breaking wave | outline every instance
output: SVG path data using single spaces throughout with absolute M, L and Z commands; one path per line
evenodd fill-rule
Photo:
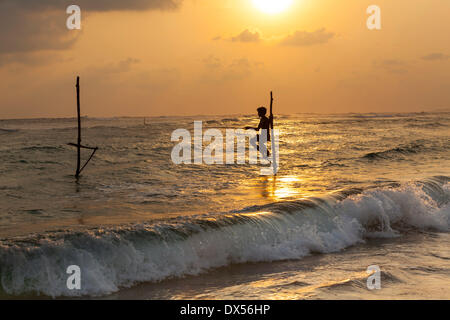
M 61 231 L 0 241 L 0 278 L 3 295 L 43 294 L 48 296 L 105 295 L 140 282 L 153 282 L 175 277 L 198 274 L 209 269 L 237 263 L 299 259 L 312 253 L 326 253 L 335 252 L 364 241 L 371 237 L 399 237 L 405 231 L 428 230 L 440 232 L 450 232 L 450 177 L 435 177 L 425 181 L 360 190 L 354 189 L 332 194 L 327 197 L 276 203 L 260 206 L 252 206 L 239 211 L 220 214 L 210 214 L 164 220 L 151 223 L 82 231 Z M 79 265 L 82 275 L 81 290 L 69 290 L 66 285 L 67 277 L 66 270 L 69 265 Z

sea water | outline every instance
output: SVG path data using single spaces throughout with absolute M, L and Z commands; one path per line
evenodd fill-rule
M 145 126 L 143 118 L 82 118 L 82 144 L 100 147 L 79 180 L 75 179 L 76 149 L 66 144 L 77 140 L 77 119 L 34 119 L 0 120 L 0 297 L 102 297 L 109 298 L 202 299 L 395 298 L 449 298 L 450 268 L 450 113 L 413 113 L 409 114 L 339 114 L 327 115 L 305 114 L 280 115 L 275 118 L 275 129 L 279 129 L 279 173 L 275 176 L 260 176 L 261 165 L 247 164 L 218 165 L 174 164 L 171 160 L 171 152 L 176 143 L 171 141 L 172 131 L 182 128 L 193 132 L 194 121 L 203 121 L 204 130 L 212 128 L 224 131 L 257 124 L 257 119 L 250 115 L 147 118 Z M 368 290 L 366 268 L 371 265 L 379 266 L 382 273 L 381 290 Z M 72 291 L 67 286 L 67 268 L 71 265 L 79 266 L 81 271 L 81 289 Z M 82 161 L 90 157 L 90 150 L 83 150 Z

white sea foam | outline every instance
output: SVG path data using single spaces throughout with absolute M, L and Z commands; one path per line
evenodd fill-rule
M 207 215 L 168 221 L 164 223 L 118 227 L 105 230 L 92 230 L 84 232 L 61 232 L 37 236 L 19 240 L 6 240 L 0 243 L 0 277 L 2 291 L 10 295 L 37 293 L 53 296 L 103 295 L 117 291 L 122 287 L 145 281 L 159 281 L 167 278 L 199 273 L 209 269 L 236 263 L 290 259 L 299 259 L 313 252 L 326 253 L 338 251 L 355 244 L 364 242 L 367 237 L 399 237 L 404 230 L 428 229 L 443 232 L 449 232 L 450 203 L 450 187 L 448 183 L 439 185 L 435 182 L 425 183 L 411 183 L 395 188 L 379 188 L 366 190 L 359 194 L 349 196 L 342 200 L 338 197 L 276 204 L 244 210 L 239 213 L 220 215 Z M 64 272 L 69 265 L 78 265 L 81 269 L 81 290 L 70 290 L 65 286 L 68 275 Z

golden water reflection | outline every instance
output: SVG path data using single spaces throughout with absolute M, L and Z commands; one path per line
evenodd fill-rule
M 312 196 L 312 192 L 305 190 L 305 179 L 300 177 L 290 175 L 292 176 L 264 176 L 260 178 L 260 193 L 261 197 L 276 201 L 302 198 Z

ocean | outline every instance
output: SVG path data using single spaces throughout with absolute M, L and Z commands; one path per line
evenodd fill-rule
M 450 299 L 450 113 L 370 114 L 296 114 L 275 116 L 275 129 L 279 130 L 279 170 L 276 176 L 260 176 L 261 164 L 174 164 L 170 156 L 176 143 L 170 140 L 175 129 L 194 130 L 194 121 L 203 121 L 203 128 L 225 130 L 257 124 L 256 115 L 166 117 L 138 118 L 82 118 L 82 143 L 99 149 L 79 179 L 75 179 L 76 149 L 66 143 L 76 143 L 77 123 L 76 118 L 0 120 L 0 298 L 206 299 Z M 381 271 L 381 289 L 368 290 L 368 266 L 378 266 Z M 69 289 L 67 267 L 77 265 L 81 271 L 81 289 Z M 82 160 L 87 160 L 91 151 L 83 149 Z

